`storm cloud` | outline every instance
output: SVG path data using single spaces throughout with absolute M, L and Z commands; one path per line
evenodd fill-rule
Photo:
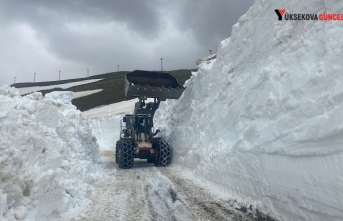
M 253 3 L 252 0 L 243 1 L 231 0 L 186 0 L 182 1 L 160 0 L 103 0 L 99 1 L 85 0 L 72 0 L 50 1 L 43 0 L 17 1 L 0 0 L 0 24 L 2 28 L 0 35 L 0 64 L 1 84 L 11 84 L 16 76 L 16 82 L 26 82 L 33 81 L 33 73 L 37 73 L 37 81 L 58 80 L 58 72 L 62 71 L 62 79 L 66 79 L 86 76 L 86 70 L 90 69 L 90 75 L 114 71 L 118 69 L 130 71 L 135 69 L 160 70 L 160 58 L 163 58 L 164 71 L 185 68 L 196 68 L 195 61 L 200 58 L 208 55 L 210 49 L 215 53 L 221 40 L 230 36 L 232 26 L 236 23 L 239 17 L 244 14 Z

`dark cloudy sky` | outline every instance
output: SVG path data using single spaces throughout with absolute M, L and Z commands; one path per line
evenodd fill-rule
M 31 82 L 35 72 L 37 81 L 58 80 L 58 74 L 61 70 L 61 79 L 86 77 L 88 68 L 91 75 L 116 71 L 118 64 L 120 69 L 129 71 L 137 69 L 150 70 L 160 70 L 160 58 L 163 58 L 164 70 L 170 70 L 186 68 L 196 68 L 195 61 L 200 58 L 209 55 L 209 49 L 216 54 L 220 41 L 230 37 L 232 27 L 241 15 L 245 14 L 249 7 L 253 4 L 253 0 L 97 0 L 0 0 L 0 23 L 1 27 L 0 38 L 0 84 L 12 84 L 15 76 L 17 82 Z

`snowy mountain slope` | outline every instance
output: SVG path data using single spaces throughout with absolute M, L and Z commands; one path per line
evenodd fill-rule
M 100 92 L 104 89 L 94 89 L 96 90 L 92 90 L 77 92 L 73 92 L 73 99 L 82 97 L 90 95 L 96 93 Z
M 64 88 L 62 89 L 68 88 L 79 85 L 91 83 L 101 80 L 103 79 L 92 79 L 90 80 L 86 80 L 75 82 L 61 84 L 57 85 L 45 86 L 27 87 L 23 88 L 18 88 L 20 95 L 31 93 L 37 91 L 50 89 L 59 88 Z
M 138 100 L 137 98 L 129 100 L 118 102 L 119 103 L 114 103 L 109 105 L 101 106 L 87 110 L 83 112 L 85 117 L 91 119 L 106 117 L 112 117 L 117 115 L 128 114 L 133 114 L 133 112 L 135 104 Z M 148 97 L 147 102 L 153 102 L 153 98 L 149 98 Z M 118 124 L 120 120 L 121 119 L 118 119 Z
M 71 92 L 55 92 L 47 94 L 44 99 L 40 93 L 34 93 L 24 97 L 19 96 L 18 89 L 3 86 L 0 90 L 0 138 L 0 220 L 46 220 L 51 219 L 72 208 L 80 206 L 86 199 L 92 196 L 92 188 L 90 184 L 101 176 L 97 172 L 98 145 L 89 128 L 88 123 L 83 117 L 81 112 L 76 110 L 71 103 L 72 96 Z
M 108 105 L 98 107 L 94 108 L 88 110 L 83 112 L 85 117 L 90 118 L 88 119 L 105 117 L 120 115 L 119 114 L 133 113 L 134 106 L 135 104 L 138 100 L 136 99 L 130 99 L 132 100 L 124 101 Z
M 232 29 L 232 36 L 221 43 L 215 61 L 201 64 L 198 70 L 186 84 L 187 89 L 179 100 L 162 103 L 156 115 L 155 125 L 163 125 L 164 133 L 174 148 L 174 164 L 192 173 L 206 185 L 218 190 L 220 194 L 247 204 L 253 204 L 263 211 L 281 220 L 343 220 L 343 86 L 343 47 L 343 21 L 278 21 L 274 10 L 283 7 L 288 13 L 341 13 L 343 9 L 343 1 L 260 1 L 256 2 Z

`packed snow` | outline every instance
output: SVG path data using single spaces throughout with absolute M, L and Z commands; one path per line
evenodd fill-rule
M 99 107 L 93 108 L 84 112 L 83 112 L 85 116 L 86 117 L 90 119 L 105 117 L 111 117 L 124 114 L 133 114 L 133 109 L 134 111 L 135 103 L 139 100 L 137 99 L 130 99 L 132 100 L 124 101 L 112 104 Z M 148 98 L 146 102 L 153 102 L 153 98 Z
M 94 89 L 96 90 L 92 90 L 77 92 L 73 92 L 73 99 L 82 97 L 97 93 L 102 91 L 104 89 Z
M 122 114 L 133 113 L 134 106 L 135 104 L 138 100 L 136 99 L 130 99 L 132 100 L 124 101 L 112 104 L 99 107 L 93 108 L 84 112 L 85 117 L 86 117 L 90 119 L 94 118 L 109 117 L 118 115 Z
M 120 130 L 121 132 L 120 124 L 120 120 L 121 120 L 123 115 L 116 115 L 118 116 L 107 117 L 103 117 L 94 119 L 90 119 L 90 127 L 92 130 L 94 136 L 97 137 L 97 141 L 101 150 L 110 150 L 115 151 L 115 145 L 117 141 L 120 137 Z
M 125 114 L 133 114 L 134 107 L 136 102 L 138 102 L 138 98 L 112 104 L 94 108 L 83 112 L 84 116 L 89 119 L 90 124 L 90 128 L 92 129 L 93 134 L 97 137 L 97 141 L 99 145 L 101 150 L 110 150 L 115 151 L 115 146 L 116 142 L 120 137 L 120 122 L 122 118 Z M 153 102 L 153 99 L 148 98 L 146 102 Z
M 288 13 L 341 13 L 343 9 L 343 1 L 256 1 L 256 2 L 233 28 L 231 37 L 221 42 L 216 59 L 200 65 L 198 70 L 186 84 L 187 89 L 179 100 L 172 100 L 162 103 L 156 115 L 155 125 L 163 125 L 163 133 L 174 149 L 174 164 L 198 178 L 201 183 L 222 195 L 246 204 L 251 204 L 281 220 L 343 220 L 343 61 L 343 21 L 278 21 L 274 10 L 283 7 Z
M 91 198 L 93 193 L 92 183 L 102 176 L 98 171 L 98 145 L 90 130 L 88 122 L 78 110 L 71 104 L 72 92 L 53 92 L 43 97 L 41 93 L 33 93 L 24 97 L 20 97 L 17 89 L 6 86 L 0 88 L 0 138 L 0 220 L 8 221 L 17 220 L 50 220 L 69 210 L 81 206 Z
M 60 88 L 64 89 L 69 88 L 75 86 L 91 83 L 96 82 L 101 80 L 103 79 L 92 79 L 90 80 L 86 80 L 75 82 L 68 83 L 56 85 L 46 86 L 40 86 L 28 87 L 18 88 L 20 96 L 21 95 L 22 95 L 30 93 L 37 91 L 52 89 L 56 88 Z

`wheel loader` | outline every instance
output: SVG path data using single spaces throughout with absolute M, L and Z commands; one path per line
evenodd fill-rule
M 170 147 L 164 138 L 157 136 L 160 130 L 154 131 L 153 119 L 155 112 L 159 107 L 161 101 L 165 101 L 167 99 L 178 99 L 182 94 L 185 89 L 185 87 L 179 84 L 176 78 L 168 73 L 136 70 L 125 75 L 125 96 L 129 97 L 138 98 L 138 102 L 135 103 L 133 114 L 126 114 L 123 118 L 120 123 L 121 132 L 120 137 L 116 144 L 116 162 L 119 166 L 119 168 L 128 169 L 133 167 L 134 158 L 146 159 L 148 163 L 154 163 L 155 166 L 166 166 L 170 164 L 171 160 L 171 149 Z

